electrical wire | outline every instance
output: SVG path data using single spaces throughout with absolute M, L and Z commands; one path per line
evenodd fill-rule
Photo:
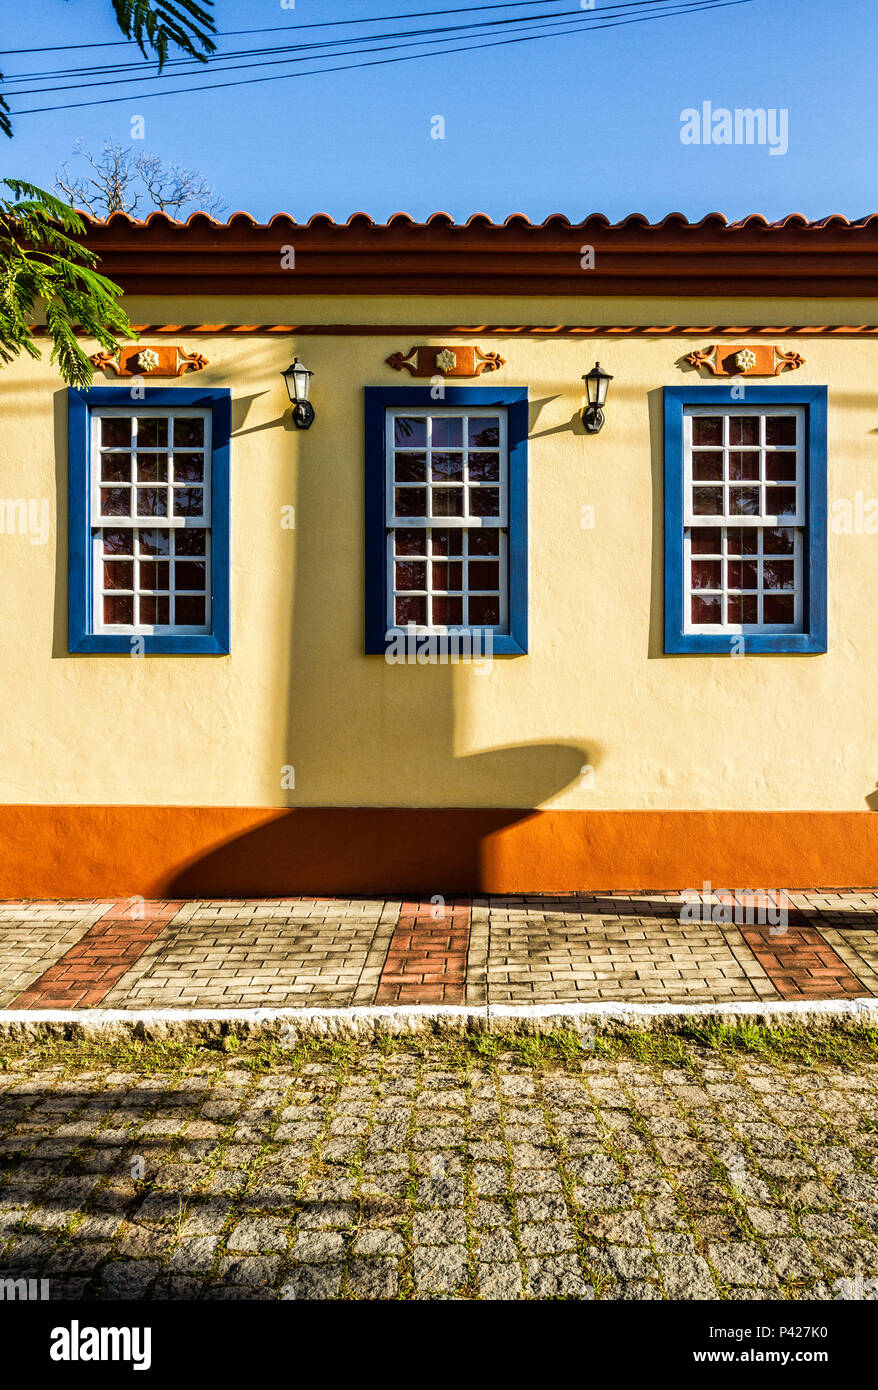
M 355 56 L 435 43 L 448 43 L 462 30 L 484 29 L 490 26 L 511 25 L 526 29 L 545 25 L 553 19 L 568 20 L 573 27 L 595 27 L 589 16 L 577 11 L 561 10 L 535 19 L 481 21 L 474 24 L 437 27 L 416 32 L 406 31 L 380 36 L 382 42 L 376 46 L 349 50 L 339 55 L 329 55 L 309 50 L 353 43 L 367 43 L 367 38 L 351 38 L 314 45 L 293 45 L 285 48 L 247 49 L 234 53 L 219 53 L 210 59 L 210 72 L 243 71 L 252 68 L 272 67 L 317 60 L 325 56 Z M 30 96 L 97 87 L 127 85 L 134 83 L 166 81 L 170 78 L 207 74 L 203 64 L 187 59 L 174 61 L 174 66 L 185 65 L 185 71 L 168 73 L 166 64 L 162 71 L 151 75 L 142 73 L 142 64 L 129 64 L 115 70 L 138 71 L 137 77 L 109 77 L 105 68 L 82 69 L 56 74 L 30 74 L 4 77 L 4 94 L 8 96 Z M 67 84 L 33 88 L 10 88 L 10 82 L 31 80 L 36 77 L 89 76 L 95 73 L 103 74 L 97 81 L 79 81 Z M 653 0 L 619 0 L 600 10 L 600 17 L 615 18 L 616 12 L 625 13 Z M 655 0 L 662 4 L 681 3 L 694 9 L 702 7 L 709 0 Z M 267 62 L 241 63 L 240 58 L 269 57 Z M 278 58 L 277 53 L 300 53 L 296 58 Z M 384 44 L 383 39 L 402 38 L 405 42 Z M 471 33 L 465 37 L 474 38 L 491 36 Z
M 275 74 L 271 76 L 243 78 L 235 81 L 205 84 L 77 102 L 23 109 L 12 113 L 17 116 L 100 106 L 135 100 L 139 101 L 192 92 L 205 92 L 247 85 L 254 85 L 316 75 L 321 75 L 413 61 L 425 58 L 480 51 L 491 48 L 535 41 L 548 37 L 569 36 L 571 32 L 569 25 L 563 29 L 463 45 L 419 54 L 407 54 L 388 58 L 372 59 L 364 63 L 351 63 L 299 72 Z M 587 30 L 601 30 L 648 22 L 751 3 L 756 0 L 691 0 L 681 8 L 602 23 L 590 23 Z M 272 66 L 268 63 L 259 66 Z
M 521 8 L 554 3 L 554 0 L 503 0 L 503 2 L 455 7 L 439 11 L 409 12 L 397 15 L 358 19 L 343 19 L 327 21 L 318 21 L 296 24 L 297 30 L 331 28 L 355 24 L 395 22 L 409 18 L 435 18 L 444 15 L 501 9 Z M 129 46 L 137 41 L 125 39 L 93 43 L 71 44 L 5 50 L 3 56 L 15 56 L 23 54 Z M 289 33 L 289 25 L 218 32 L 214 34 L 215 38 L 234 37 L 250 34 L 281 32 Z

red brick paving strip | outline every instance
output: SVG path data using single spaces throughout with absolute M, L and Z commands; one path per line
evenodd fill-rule
M 91 1008 L 98 1006 L 112 988 L 140 957 L 181 908 L 182 902 L 151 901 L 141 902 L 125 899 L 117 902 L 55 963 L 14 1000 L 10 1007 L 14 1009 Z
M 396 1004 L 435 1003 L 462 1004 L 465 1000 L 466 968 L 471 916 L 471 902 L 467 900 L 436 904 L 432 902 L 402 902 L 375 998 L 375 1004 Z
M 870 992 L 856 977 L 816 928 L 807 924 L 805 918 L 794 909 L 789 911 L 786 930 L 768 925 L 740 925 L 741 934 L 772 983 L 784 1000 L 810 1000 L 869 996 Z

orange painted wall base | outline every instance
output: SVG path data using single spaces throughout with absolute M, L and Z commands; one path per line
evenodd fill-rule
M 698 889 L 706 879 L 716 887 L 795 888 L 862 886 L 878 884 L 878 816 L 867 812 L 587 811 L 369 808 L 288 809 L 106 806 L 0 805 L 0 894 L 1 898 L 240 897 L 570 892 L 575 890 Z

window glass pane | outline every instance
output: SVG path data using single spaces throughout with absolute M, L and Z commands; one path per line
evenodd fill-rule
M 203 513 L 204 498 L 203 489 L 197 488 L 177 488 L 173 490 L 175 516 L 200 517 Z
M 500 606 L 499 597 L 485 596 L 471 596 L 469 600 L 469 613 L 470 623 L 475 626 L 497 626 L 500 621 Z
M 143 529 L 138 531 L 139 553 L 143 555 L 167 555 L 169 551 L 169 533 L 154 529 Z M 178 536 L 178 552 L 180 538 Z
M 480 561 L 470 560 L 468 568 L 469 584 L 470 589 L 499 590 L 499 575 L 500 569 L 498 561 Z
M 144 453 L 137 453 L 137 481 L 142 482 L 166 482 L 168 474 L 167 456 L 163 455 Z
M 691 599 L 692 624 L 720 624 L 722 620 L 722 596 L 707 596 L 693 595 Z
M 396 623 L 402 625 L 413 623 L 424 627 L 427 622 L 427 596 L 410 596 L 408 597 L 398 597 L 395 601 Z
M 694 445 L 723 445 L 723 421 L 721 416 L 694 416 L 692 423 L 692 439 Z
M 794 451 L 771 451 L 766 454 L 766 478 L 771 481 L 787 481 L 794 482 L 796 478 L 796 455 Z
M 427 475 L 426 453 L 417 453 L 409 451 L 400 451 L 395 454 L 395 479 L 399 482 L 416 482 L 425 483 Z
M 490 487 L 481 487 L 469 489 L 470 507 L 471 515 L 481 517 L 498 517 L 500 513 L 500 492 L 498 488 Z
M 103 601 L 103 619 L 105 624 L 114 625 L 120 624 L 129 625 L 133 624 L 134 618 L 134 599 L 132 595 L 106 595 Z
M 692 529 L 691 540 L 691 549 L 694 554 L 711 554 L 716 555 L 722 553 L 722 529 L 713 527 L 700 527 Z
M 470 452 L 468 463 L 470 480 L 478 482 L 499 482 L 500 476 L 500 458 L 499 453 Z
M 729 528 L 727 532 L 727 553 L 734 556 L 747 555 L 755 555 L 758 551 L 759 533 L 756 528 L 739 528 Z
M 205 530 L 201 528 L 192 528 L 183 530 L 177 530 L 174 534 L 174 551 L 177 556 L 205 555 L 206 535 Z
M 120 453 L 104 453 L 101 457 L 101 481 L 106 482 L 131 482 L 131 459 L 130 454 Z
M 204 479 L 204 454 L 197 454 L 175 453 L 174 458 L 174 479 L 178 482 L 191 482 L 202 483 Z
M 418 528 L 414 530 L 398 529 L 395 533 L 395 555 L 426 555 L 427 537 L 427 530 Z
M 758 586 L 758 563 L 754 561 L 728 561 L 728 588 L 735 590 L 756 590 Z
M 413 417 L 397 417 L 395 421 L 395 442 L 397 446 L 425 447 L 427 440 L 426 419 Z
M 415 488 L 396 488 L 395 497 L 396 514 L 400 516 L 425 517 L 426 513 L 427 494 L 426 489 L 413 487 Z
M 693 560 L 691 567 L 691 583 L 693 589 L 712 589 L 717 590 L 722 587 L 722 561 Z
M 795 416 L 768 416 L 766 420 L 766 443 L 770 445 L 795 445 L 797 441 L 796 434 L 797 421 Z
M 138 449 L 151 446 L 166 448 L 168 444 L 168 422 L 166 417 L 145 417 L 139 416 L 137 422 L 137 445 Z
M 723 477 L 723 455 L 721 451 L 705 451 L 693 453 L 692 466 L 693 478 L 697 481 L 721 481 Z
M 434 489 L 432 494 L 433 514 L 437 516 L 464 516 L 464 488 L 450 488 L 444 487 Z
M 106 416 L 101 419 L 101 447 L 130 448 L 131 444 L 131 417 L 110 417 Z
M 427 586 L 427 566 L 426 561 L 397 561 L 396 566 L 395 582 L 397 590 L 424 590 Z
M 117 589 L 132 590 L 134 586 L 134 561 L 104 561 L 104 588 L 111 590 Z
M 434 591 L 460 591 L 463 586 L 463 566 L 461 562 L 434 561 L 432 565 L 432 586 Z
M 756 487 L 729 487 L 729 515 L 758 515 L 760 510 L 760 489 Z
M 175 566 L 174 574 L 175 578 L 175 589 L 180 590 L 204 591 L 206 582 L 206 564 L 202 561 L 178 561 Z
M 795 618 L 794 595 L 765 594 L 763 601 L 763 621 L 767 624 L 792 624 Z
M 489 556 L 499 555 L 500 550 L 500 534 L 498 529 L 486 527 L 468 532 L 468 555 Z
M 458 626 L 463 624 L 463 597 L 454 597 L 440 596 L 433 598 L 432 603 L 433 623 L 437 626 Z
M 729 479 L 734 480 L 759 480 L 760 474 L 760 455 L 758 451 L 752 451 L 730 452 L 729 457 Z
M 760 421 L 758 416 L 746 416 L 732 414 L 729 419 L 729 445 L 757 445 L 760 441 Z
M 693 511 L 695 515 L 722 515 L 723 509 L 723 488 L 693 487 Z
M 462 530 L 433 529 L 431 533 L 433 555 L 460 555 L 463 551 L 464 534 Z
M 139 622 L 145 626 L 167 626 L 170 621 L 170 601 L 167 596 L 161 597 L 141 596 L 139 600 Z
M 202 626 L 205 622 L 205 601 L 204 597 L 184 596 L 177 596 L 175 600 L 175 617 L 177 625 L 184 626 Z
M 131 489 L 110 489 L 102 488 L 100 495 L 101 514 L 107 516 L 130 516 L 131 498 Z
M 137 488 L 137 516 L 167 516 L 167 489 L 149 488 Z
M 793 561 L 772 559 L 764 561 L 763 568 L 763 583 L 766 590 L 791 590 L 794 586 L 795 567 Z
M 727 621 L 731 624 L 758 624 L 758 597 L 754 595 L 731 595 L 728 600 L 728 616 Z
M 104 554 L 110 554 L 129 555 L 133 554 L 134 532 L 130 529 L 116 531 L 106 530 L 102 533 Z
M 462 418 L 452 416 L 438 415 L 433 418 L 432 425 L 432 448 L 461 448 L 463 443 L 463 422 Z
M 500 422 L 497 417 L 470 417 L 468 424 L 468 447 L 473 448 L 498 448 L 500 441 Z
M 150 591 L 160 590 L 165 591 L 169 589 L 170 567 L 168 561 L 141 561 L 139 568 L 140 589 Z M 176 580 L 179 587 L 179 574 Z
M 436 482 L 453 481 L 459 482 L 463 480 L 463 453 L 439 452 L 432 452 L 431 459 L 432 480 Z
M 796 489 L 778 486 L 766 488 L 766 514 L 779 516 L 786 515 L 794 515 L 797 509 Z
M 175 449 L 183 448 L 204 447 L 204 419 L 200 417 L 176 417 L 173 422 L 173 440 Z
M 785 528 L 765 528 L 762 532 L 764 553 L 775 555 L 793 554 L 795 531 Z

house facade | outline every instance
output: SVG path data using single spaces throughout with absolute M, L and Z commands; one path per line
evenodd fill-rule
M 0 793 L 0 896 L 26 898 L 555 891 L 719 886 L 770 889 L 876 882 L 878 738 L 872 713 L 878 673 L 878 335 L 878 221 L 663 220 L 508 222 L 353 218 L 348 221 L 193 217 L 181 225 L 155 213 L 141 224 L 119 214 L 87 232 L 104 272 L 122 285 L 139 338 L 114 357 L 96 351 L 93 388 L 65 389 L 48 361 L 22 360 L 0 373 L 2 699 L 5 737 Z M 295 358 L 309 369 L 313 423 L 297 426 L 283 374 Z M 601 420 L 587 406 L 596 362 L 610 378 Z

